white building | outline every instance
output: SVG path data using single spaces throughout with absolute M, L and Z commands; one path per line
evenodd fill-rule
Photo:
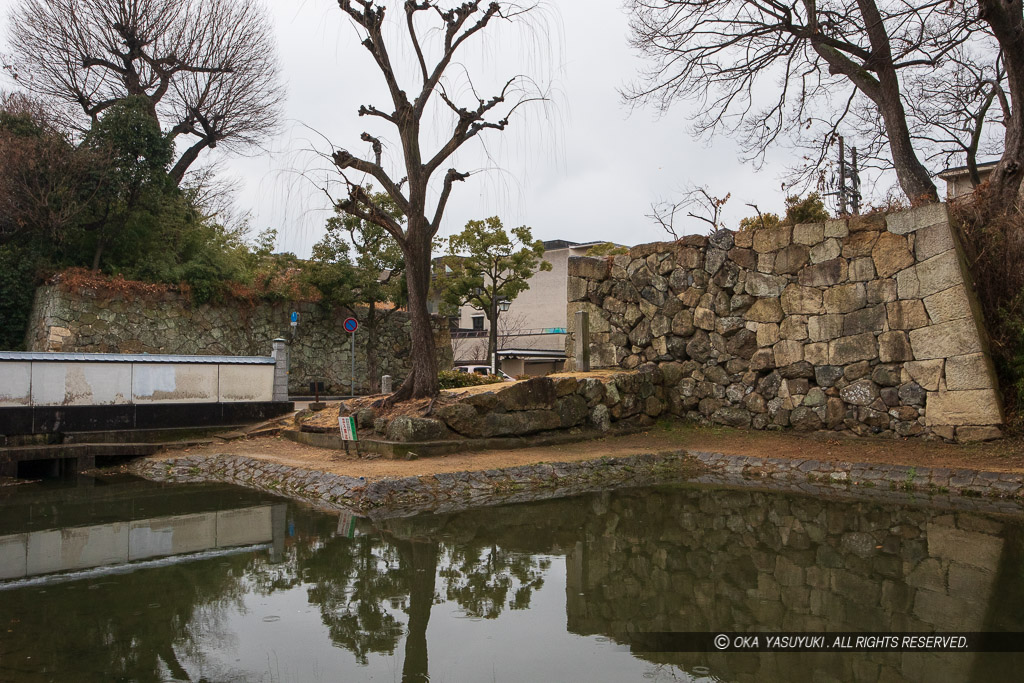
M 570 256 L 584 256 L 589 249 L 604 242 L 577 243 L 565 240 L 544 241 L 545 252 L 543 258 L 552 265 L 552 271 L 538 271 L 528 281 L 529 289 L 519 294 L 511 303 L 508 311 L 499 314 L 498 329 L 498 353 L 502 370 L 510 375 L 540 375 L 561 370 L 565 360 L 565 337 L 567 302 L 567 264 Z M 487 349 L 489 326 L 483 311 L 464 304 L 459 311 L 458 329 L 452 329 L 455 364 L 488 364 Z

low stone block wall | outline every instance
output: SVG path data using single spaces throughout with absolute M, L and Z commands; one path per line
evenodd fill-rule
M 947 439 L 972 440 L 998 437 L 1003 419 L 997 386 L 981 317 L 945 206 L 939 203 L 904 212 L 740 232 L 721 230 L 709 236 L 687 236 L 676 242 L 643 245 L 609 259 L 574 258 L 569 261 L 567 354 L 572 364 L 575 311 L 590 313 L 592 367 L 634 368 L 682 363 L 682 376 L 666 388 L 673 412 L 695 419 L 742 427 L 763 428 L 831 429 L 899 437 L 934 434 Z
M 26 338 L 26 348 L 31 351 L 205 355 L 258 355 L 268 353 L 272 339 L 280 337 L 288 339 L 290 362 L 288 389 L 293 396 L 309 394 L 311 381 L 323 381 L 325 394 L 351 394 L 351 336 L 342 326 L 350 314 L 363 321 L 365 310 L 341 310 L 311 302 L 251 302 L 235 300 L 195 305 L 178 292 L 155 292 L 106 293 L 88 289 L 68 289 L 58 284 L 38 288 Z M 396 311 L 379 323 L 378 339 L 374 347 L 378 361 L 378 374 L 395 377 L 395 387 L 408 373 L 411 354 L 410 322 L 406 312 Z M 369 393 L 367 362 L 368 335 L 364 325 L 355 335 L 355 394 Z M 451 367 L 452 353 L 447 319 L 435 315 L 434 333 L 439 364 L 442 368 Z M 289 323 L 292 310 L 299 313 L 298 326 L 293 329 Z

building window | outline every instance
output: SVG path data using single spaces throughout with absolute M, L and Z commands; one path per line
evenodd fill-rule
M 481 315 L 471 316 L 472 324 L 472 329 L 478 331 L 484 330 L 484 322 L 485 316 Z

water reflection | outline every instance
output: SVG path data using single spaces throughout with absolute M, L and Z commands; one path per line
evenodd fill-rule
M 633 631 L 843 630 L 914 631 L 1024 630 L 1024 546 L 1019 519 L 911 505 L 895 506 L 736 490 L 681 488 L 638 489 L 542 503 L 382 521 L 348 520 L 231 487 L 159 486 L 132 481 L 68 492 L 28 491 L 0 497 L 0 538 L 0 568 L 23 567 L 0 582 L 0 681 L 12 680 L 473 680 L 999 680 L 1024 663 L 1019 655 L 990 655 L 631 653 L 623 645 Z M 37 539 L 49 539 L 51 562 L 28 566 Z M 25 575 L 43 573 L 66 580 L 26 585 Z

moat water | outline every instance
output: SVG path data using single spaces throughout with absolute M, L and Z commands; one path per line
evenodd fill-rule
M 0 681 L 812 681 L 1019 681 L 1024 655 L 1017 653 L 804 652 L 800 653 L 639 652 L 631 635 L 640 632 L 1024 632 L 1024 518 L 932 507 L 925 497 L 898 503 L 794 496 L 760 491 L 679 486 L 622 490 L 538 503 L 372 522 L 233 487 L 217 485 L 158 485 L 127 477 L 0 488 Z

